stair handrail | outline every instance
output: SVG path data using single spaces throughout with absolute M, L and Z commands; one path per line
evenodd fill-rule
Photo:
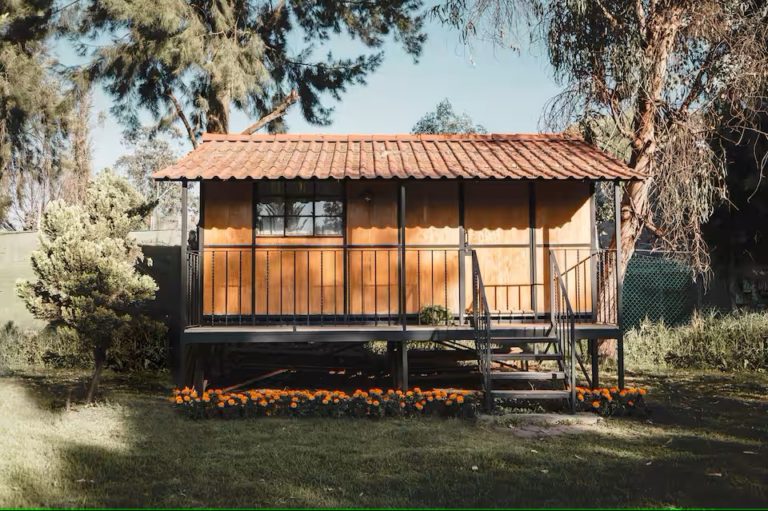
M 577 360 L 576 356 L 575 315 L 569 299 L 567 289 L 554 252 L 549 250 L 551 276 L 550 297 L 550 312 L 551 329 L 558 341 L 560 351 L 563 356 L 563 369 L 569 388 L 571 409 L 575 411 L 576 398 L 575 377 Z
M 470 249 L 472 265 L 472 314 L 475 345 L 479 367 L 483 380 L 483 389 L 485 397 L 485 406 L 487 410 L 491 410 L 493 402 L 490 381 L 491 357 L 491 316 L 477 254 L 474 249 Z

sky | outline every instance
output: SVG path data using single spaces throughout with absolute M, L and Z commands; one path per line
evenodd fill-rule
M 466 113 L 490 132 L 537 132 L 545 103 L 560 91 L 552 77 L 552 70 L 542 50 L 525 49 L 520 51 L 496 47 L 489 43 L 476 42 L 469 48 L 460 43 L 457 33 L 433 21 L 428 26 L 428 39 L 417 64 L 395 43 L 386 43 L 384 63 L 369 76 L 367 85 L 350 86 L 339 103 L 329 97 L 328 104 L 335 108 L 330 126 L 315 126 L 304 121 L 298 108 L 292 107 L 286 117 L 290 133 L 407 133 L 424 114 L 432 110 L 444 98 L 449 99 L 458 113 Z M 122 142 L 122 128 L 109 112 L 110 98 L 99 88 L 95 93 L 92 126 L 93 167 L 96 172 L 111 165 L 128 150 Z M 318 50 L 319 55 L 331 50 L 342 56 L 357 48 L 343 40 L 334 40 Z M 232 113 L 230 131 L 239 132 L 254 121 L 238 111 Z M 192 149 L 188 143 L 180 143 L 178 150 L 180 156 Z M 72 52 L 65 48 L 61 50 L 63 60 L 73 60 Z

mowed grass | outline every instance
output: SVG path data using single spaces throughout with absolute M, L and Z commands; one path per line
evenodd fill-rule
M 682 373 L 644 376 L 632 382 L 650 387 L 649 404 L 654 413 L 647 419 L 613 419 L 565 434 L 526 438 L 514 434 L 517 417 L 475 421 L 429 419 L 382 420 L 284 419 L 191 421 L 176 414 L 164 398 L 169 387 L 161 378 L 133 380 L 107 374 L 100 405 L 64 407 L 68 390 L 78 374 L 18 375 L 0 379 L 0 507 L 33 506 L 278 506 L 639 506 L 768 505 L 768 376 L 759 374 Z

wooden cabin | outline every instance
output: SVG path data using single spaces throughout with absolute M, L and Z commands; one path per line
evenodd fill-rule
M 389 341 L 393 348 L 399 385 L 408 387 L 408 340 L 431 340 L 439 342 L 474 341 L 479 378 L 489 398 L 571 397 L 580 360 L 574 343 L 589 338 L 591 354 L 596 357 L 596 338 L 620 338 L 621 277 L 616 269 L 617 251 L 598 248 L 595 212 L 595 184 L 599 181 L 619 182 L 642 178 L 624 164 L 581 140 L 560 134 L 419 135 L 206 135 L 195 150 L 153 177 L 182 182 L 185 212 L 188 182 L 200 182 L 200 220 L 192 240 L 182 239 L 183 325 L 180 352 L 190 353 L 189 347 L 220 344 Z M 559 380 L 562 387 L 525 394 L 525 390 L 504 389 L 497 381 Z M 555 361 L 553 371 L 511 370 L 539 360 Z M 192 378 L 194 363 L 182 363 L 182 378 Z M 593 370 L 588 382 L 596 385 L 599 375 Z

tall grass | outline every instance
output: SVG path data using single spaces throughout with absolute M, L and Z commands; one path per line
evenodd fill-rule
M 734 370 L 745 370 L 768 369 L 768 313 L 757 313 L 737 312 L 726 314 L 711 312 L 695 313 L 689 324 L 672 327 L 660 322 L 643 321 L 640 325 L 625 334 L 625 346 L 627 363 L 630 367 L 641 368 L 688 368 Z

